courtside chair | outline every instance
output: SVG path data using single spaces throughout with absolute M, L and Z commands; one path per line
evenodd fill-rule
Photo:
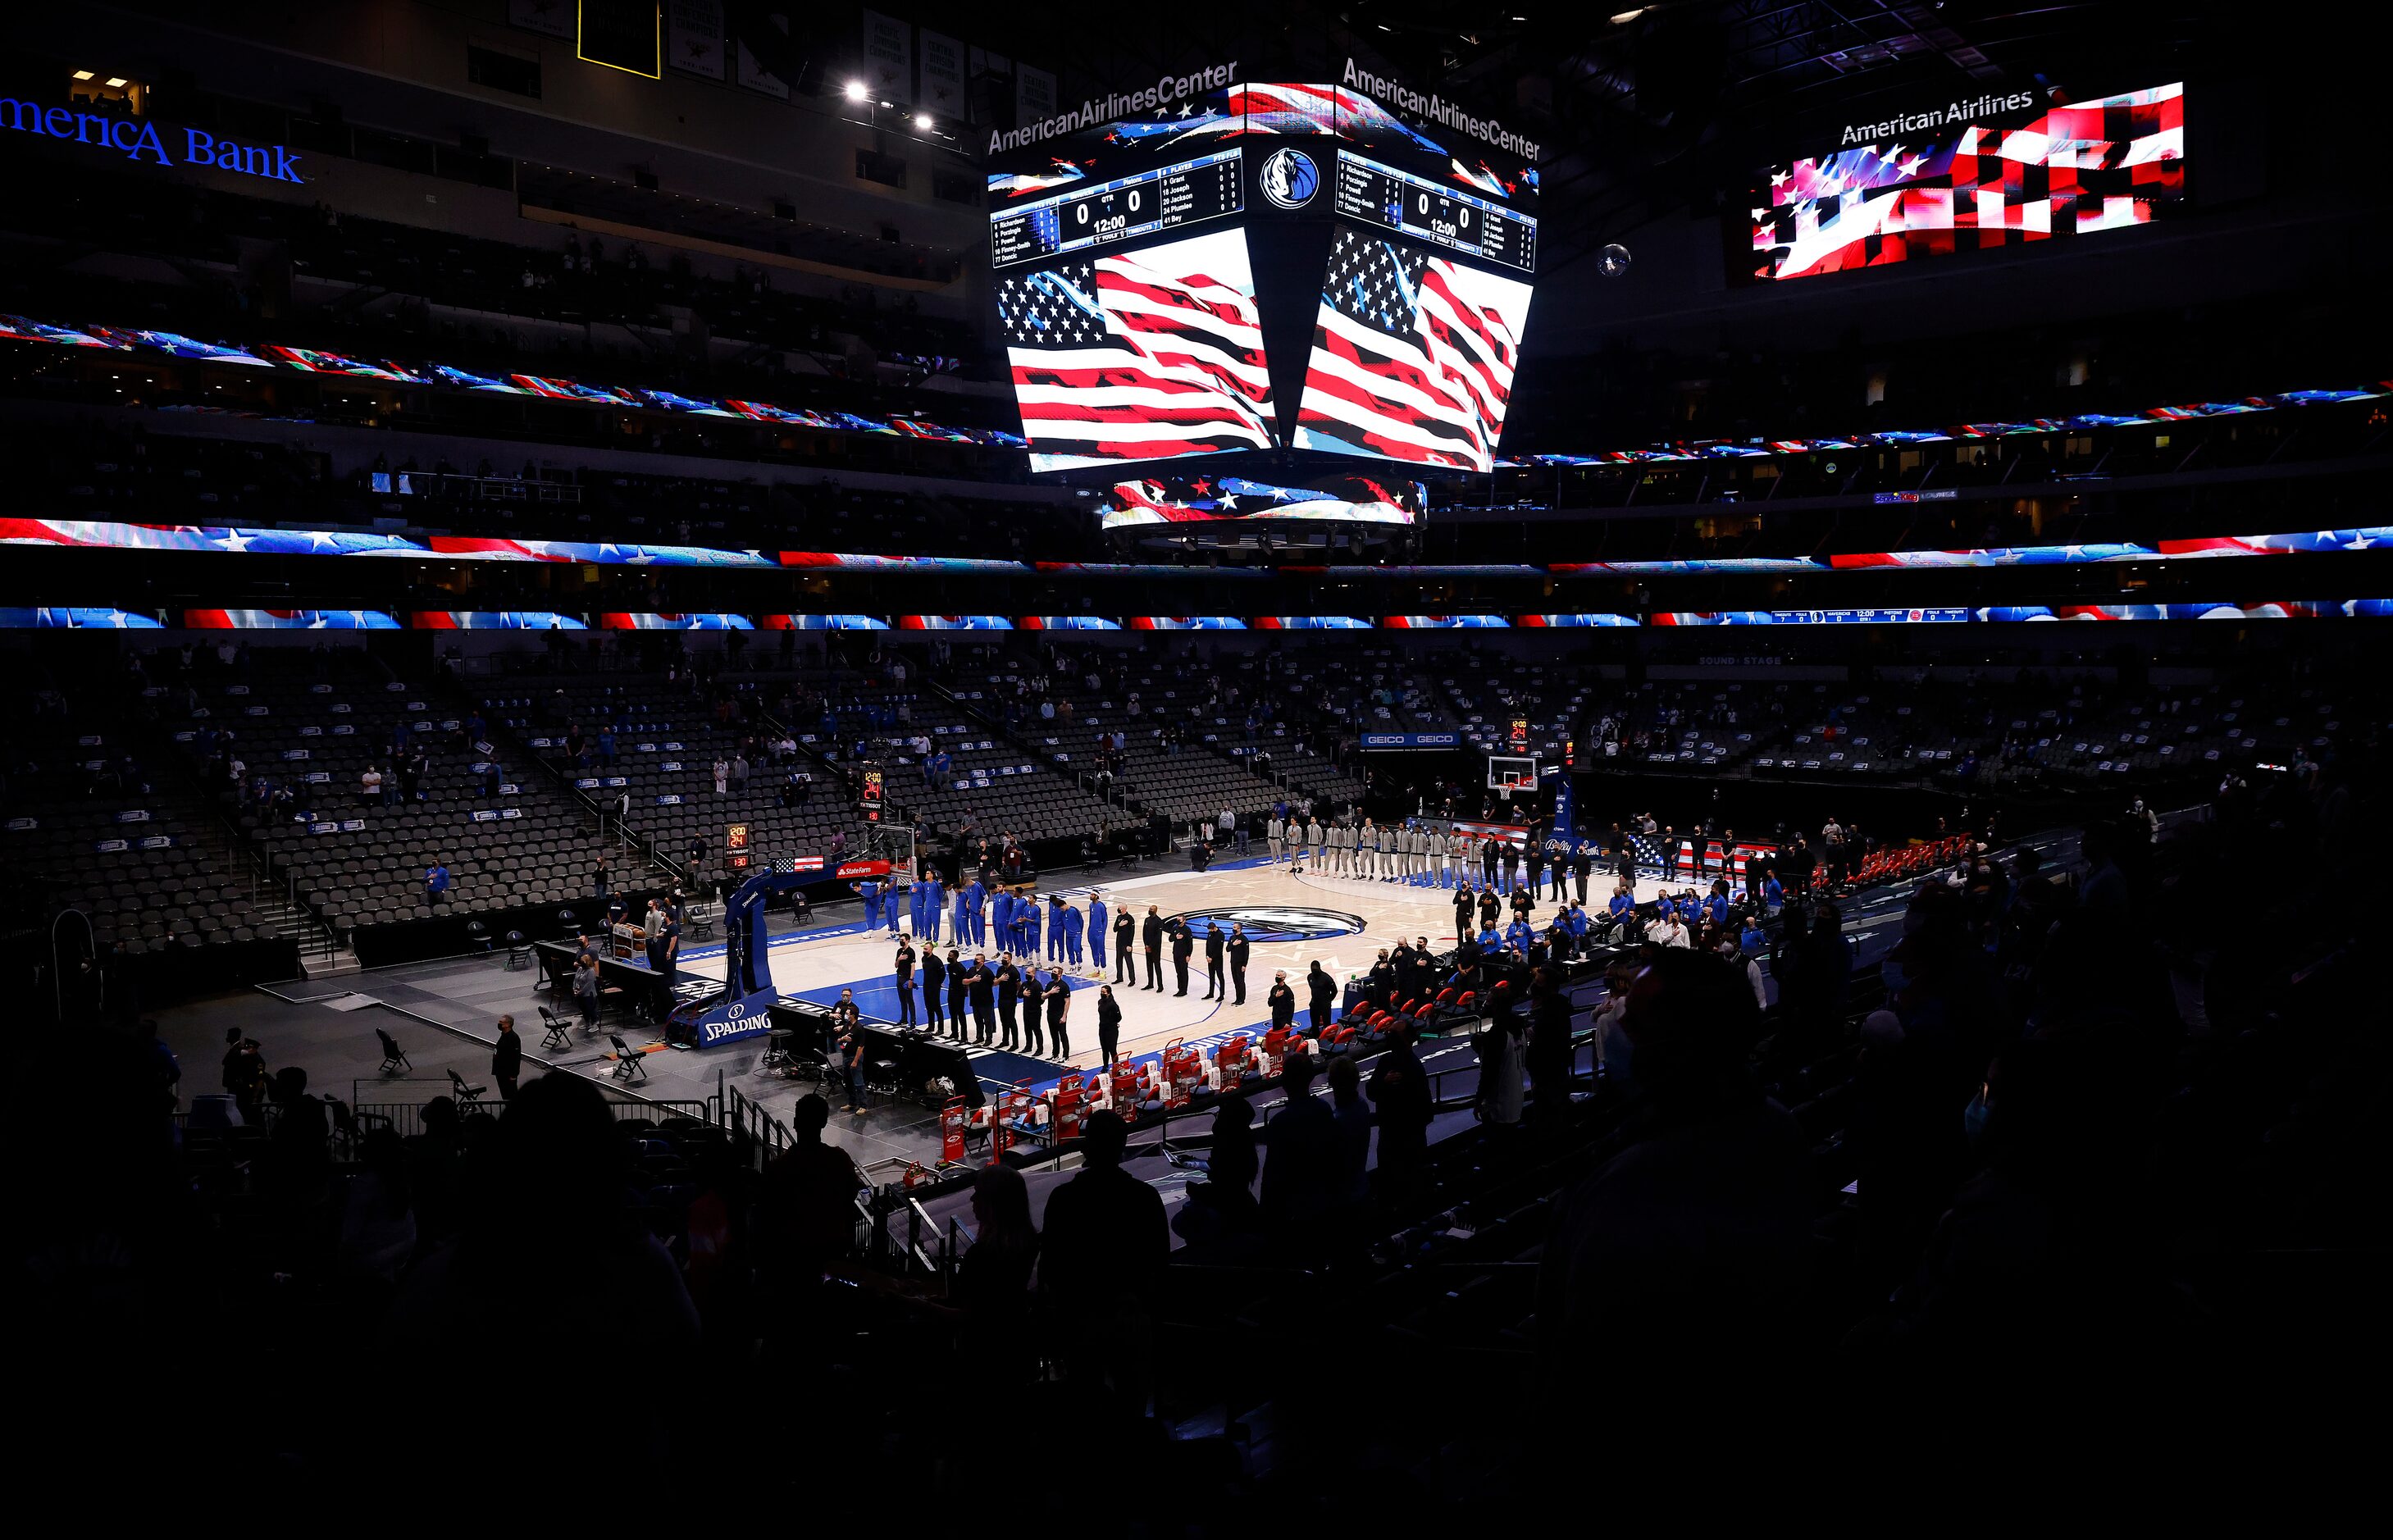
M 461 1107 L 470 1109 L 478 1104 L 478 1101 L 488 1090 L 487 1086 L 467 1084 L 454 1069 L 446 1072 L 452 1087 L 452 1094 Z
M 379 1072 L 386 1077 L 412 1071 L 412 1065 L 405 1052 L 386 1030 L 376 1028 L 375 1032 L 384 1054 Z

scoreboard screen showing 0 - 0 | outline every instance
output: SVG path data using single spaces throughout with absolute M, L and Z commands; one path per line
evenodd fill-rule
M 1539 764 L 1535 755 L 1489 755 L 1487 763 L 1487 786 L 1489 790 L 1521 790 L 1534 788 L 1537 782 Z

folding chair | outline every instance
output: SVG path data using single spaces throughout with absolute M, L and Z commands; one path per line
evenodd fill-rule
M 447 1072 L 452 1086 L 452 1094 L 461 1107 L 470 1108 L 477 1104 L 478 1101 L 487 1091 L 488 1087 L 477 1085 L 467 1085 L 454 1069 Z
M 647 1077 L 641 1055 L 631 1048 L 620 1035 L 608 1034 L 618 1063 L 610 1073 L 615 1079 L 630 1082 L 645 1081 Z
M 538 1005 L 537 1009 L 543 1021 L 544 1029 L 542 1047 L 553 1049 L 570 1047 L 572 1042 L 569 1020 L 546 1005 Z
M 412 1070 L 412 1065 L 405 1052 L 386 1029 L 376 1028 L 375 1032 L 381 1045 L 384 1056 L 380 1067 L 380 1073 L 386 1077 L 397 1075 Z

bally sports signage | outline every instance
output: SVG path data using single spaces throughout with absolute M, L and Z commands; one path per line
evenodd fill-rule
M 133 161 L 152 160 L 160 165 L 202 164 L 263 178 L 305 184 L 297 169 L 301 158 L 282 145 L 249 145 L 197 128 L 165 126 L 142 119 L 43 106 L 30 99 L 0 98 L 0 128 L 121 152 Z

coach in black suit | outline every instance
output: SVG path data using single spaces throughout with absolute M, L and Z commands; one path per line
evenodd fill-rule
M 1240 925 L 1235 922 L 1226 946 L 1227 958 L 1235 1004 L 1244 1005 L 1246 997 L 1246 971 L 1250 954 L 1250 945 Z
M 1184 997 L 1188 991 L 1188 975 L 1190 961 L 1195 946 L 1193 932 L 1183 922 L 1175 921 L 1172 926 L 1172 954 L 1177 984 L 1177 996 Z
M 1224 977 L 1224 961 L 1226 940 L 1216 922 L 1209 920 L 1205 939 L 1208 984 L 1204 998 L 1211 999 L 1220 998 L 1225 991 Z
M 935 946 L 925 946 L 920 959 L 921 984 L 926 1009 L 924 1025 L 935 1032 L 941 1022 L 947 966 Z M 906 1016 L 910 1021 L 910 1008 Z
M 1156 906 L 1151 905 L 1143 923 L 1142 937 L 1146 961 L 1147 981 L 1144 988 L 1161 992 L 1161 957 L 1166 929 Z
M 1137 934 L 1137 922 L 1125 905 L 1113 922 L 1113 942 L 1115 952 L 1115 970 L 1113 982 L 1135 983 L 1135 970 L 1131 952 Z

